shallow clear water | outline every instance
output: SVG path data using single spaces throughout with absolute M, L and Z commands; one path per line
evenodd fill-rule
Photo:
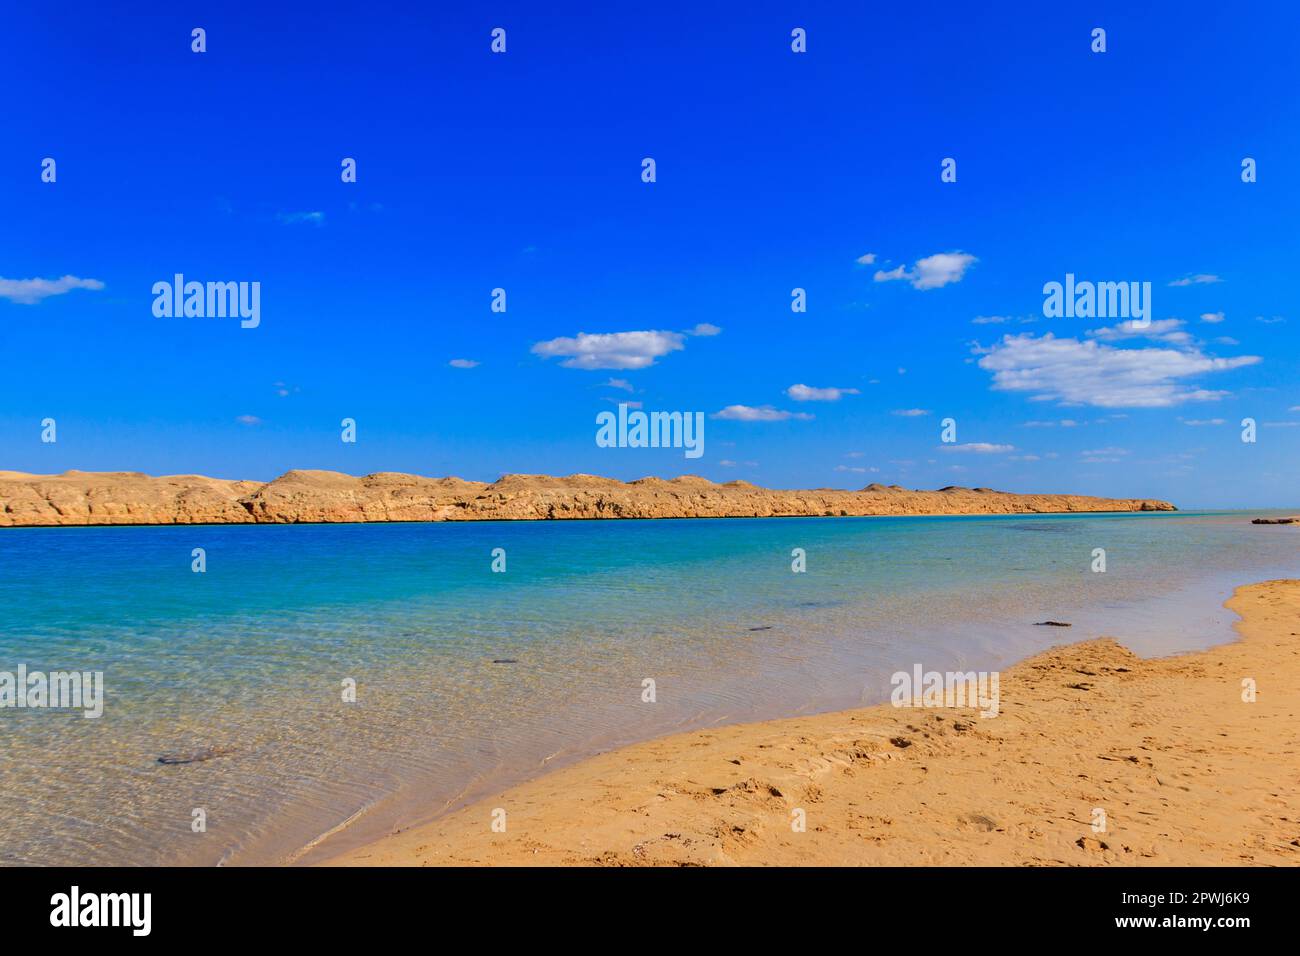
M 890 674 L 899 669 L 999 668 L 1056 643 L 1110 634 L 1147 656 L 1196 649 L 1231 639 L 1231 615 L 1220 606 L 1236 584 L 1300 574 L 1295 527 L 1251 526 L 1248 513 L 872 518 L 17 529 L 0 531 L 0 670 L 103 670 L 107 686 L 104 716 L 89 720 L 69 711 L 0 708 L 0 863 L 260 863 L 318 859 L 539 771 L 618 744 L 690 727 L 853 706 L 887 699 Z M 159 764 L 159 756 L 199 754 L 213 747 L 223 755 L 187 764 Z M 206 548 L 207 573 L 191 572 L 191 549 Z M 791 573 L 793 548 L 807 551 L 807 573 Z M 507 572 L 491 572 L 493 548 L 506 549 Z M 1106 549 L 1107 573 L 1089 571 L 1097 547 Z M 645 678 L 656 681 L 657 702 L 641 702 Z M 207 831 L 190 829 L 194 809 L 206 810 Z M 345 678 L 357 681 L 356 703 L 342 701 Z M 1070 621 L 1069 630 L 1032 626 L 1046 619 Z

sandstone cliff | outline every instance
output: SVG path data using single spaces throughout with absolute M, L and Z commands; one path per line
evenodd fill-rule
M 871 485 L 861 490 L 769 490 L 741 481 L 718 484 L 693 475 L 671 479 L 645 478 L 626 483 L 596 476 L 507 475 L 490 483 L 382 472 L 358 478 L 337 472 L 294 470 L 268 483 L 216 479 L 193 475 L 154 477 L 135 472 L 94 473 L 71 471 L 54 477 L 0 471 L 0 526 L 346 522 L 596 518 L 644 518 L 978 514 L 1177 510 L 1168 502 L 1142 499 L 1114 499 L 1072 495 L 1024 495 L 955 487 L 934 491 L 911 491 L 897 486 Z

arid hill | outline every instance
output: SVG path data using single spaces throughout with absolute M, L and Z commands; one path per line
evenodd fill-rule
M 268 483 L 217 479 L 192 475 L 153 477 L 135 472 L 94 473 L 71 471 L 53 477 L 0 471 L 0 526 L 104 525 L 562 519 L 980 514 L 1177 510 L 1167 502 L 1142 499 L 1115 499 L 1070 495 L 1025 495 L 956 487 L 927 492 L 874 484 L 859 491 L 763 489 L 741 480 L 720 484 L 692 475 L 667 480 L 651 477 L 629 482 L 581 474 L 568 476 L 508 475 L 490 483 L 382 472 L 358 478 L 337 472 L 294 470 Z

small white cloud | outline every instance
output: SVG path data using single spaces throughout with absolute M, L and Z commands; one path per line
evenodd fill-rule
M 325 218 L 325 213 L 320 211 L 310 211 L 306 212 L 299 212 L 281 213 L 277 215 L 277 219 L 281 222 L 287 224 L 298 224 L 305 223 L 319 226 L 324 224 Z
M 1186 419 L 1182 420 L 1183 424 L 1190 426 L 1216 426 L 1225 424 L 1225 419 L 1219 418 L 1211 419 Z
M 1010 317 L 997 315 L 991 316 L 986 316 L 980 315 L 971 320 L 973 324 L 981 325 L 992 324 L 1001 324 L 1012 321 Z
M 665 331 L 631 331 L 625 332 L 594 334 L 580 333 L 575 337 L 563 337 L 536 343 L 530 351 L 545 358 L 563 357 L 562 367 L 583 369 L 639 369 L 654 365 L 658 358 L 684 348 L 684 337 L 682 333 Z
M 805 413 L 798 413 L 777 409 L 770 405 L 766 405 L 755 407 L 737 404 L 728 406 L 715 414 L 714 418 L 729 420 L 755 422 L 771 422 L 789 420 L 810 420 L 815 416 Z
M 1224 345 L 1235 346 L 1240 344 L 1239 340 L 1228 336 L 1222 336 L 1214 338 L 1214 343 Z
M 710 323 L 699 323 L 685 334 L 698 337 L 709 337 L 718 335 L 724 330 L 720 327 Z
M 262 420 L 256 416 L 247 414 L 238 416 L 234 419 L 238 423 L 247 426 L 254 426 L 262 424 Z
M 997 454 L 1006 453 L 1016 449 L 1013 445 L 978 442 L 973 443 L 947 444 L 939 446 L 941 451 L 950 452 L 985 454 Z
M 1200 315 L 1201 322 L 1212 324 L 1222 323 L 1225 319 L 1225 314 L 1222 310 L 1217 312 L 1209 313 L 1204 313 Z
M 907 409 L 897 409 L 892 411 L 891 414 L 902 417 L 917 417 L 926 416 L 931 414 L 930 410 L 918 408 L 911 408 Z
M 41 278 L 23 279 L 8 279 L 0 278 L 0 297 L 19 304 L 35 304 L 48 297 L 64 294 L 74 289 L 101 290 L 105 287 L 103 282 L 95 279 L 83 279 L 70 275 L 66 275 L 60 278 L 51 280 Z
M 449 366 L 460 369 L 471 369 L 476 367 L 480 364 L 478 361 L 464 358 L 457 358 L 449 361 Z
M 1256 321 L 1266 324 L 1274 324 L 1283 323 L 1286 321 L 1284 317 L 1278 316 L 1267 317 L 1261 316 L 1257 316 Z
M 1191 336 L 1182 329 L 1184 323 L 1178 319 L 1170 319 L 1151 321 L 1143 326 L 1132 320 L 1123 322 L 1115 326 L 1087 330 L 1086 335 L 1104 341 L 1116 341 L 1133 338 L 1146 338 L 1176 344 L 1183 344 L 1191 342 Z
M 859 390 L 852 388 L 824 387 L 825 388 L 812 387 L 802 384 L 796 384 L 789 387 L 785 392 L 789 397 L 797 401 L 820 401 L 829 402 L 838 401 L 843 395 L 856 395 L 860 394 Z
M 626 391 L 630 393 L 634 390 L 632 385 L 628 380 L 619 378 L 610 378 L 605 384 L 606 386 Z
M 876 282 L 907 280 L 915 289 L 924 290 L 939 288 L 960 281 L 969 267 L 978 261 L 975 256 L 958 251 L 936 254 L 919 259 L 910 271 L 901 266 L 889 271 L 877 271 L 873 277 Z
M 877 257 L 875 253 L 866 253 L 855 260 L 857 264 L 865 266 L 875 264 Z
M 1171 287 L 1184 287 L 1196 284 L 1211 284 L 1223 281 L 1219 276 L 1211 274 L 1196 274 L 1187 276 L 1167 283 Z

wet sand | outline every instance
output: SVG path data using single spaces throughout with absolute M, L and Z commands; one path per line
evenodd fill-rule
M 1281 580 L 1241 587 L 1226 606 L 1241 616 L 1238 641 L 1197 653 L 1144 661 L 1110 638 L 1058 647 L 1001 672 L 999 716 L 983 719 L 976 708 L 870 708 L 678 734 L 606 753 L 515 787 L 424 825 L 399 832 L 328 861 L 335 865 L 1288 865 L 1300 864 L 1300 580 Z M 1256 682 L 1256 700 L 1243 701 L 1245 678 Z

